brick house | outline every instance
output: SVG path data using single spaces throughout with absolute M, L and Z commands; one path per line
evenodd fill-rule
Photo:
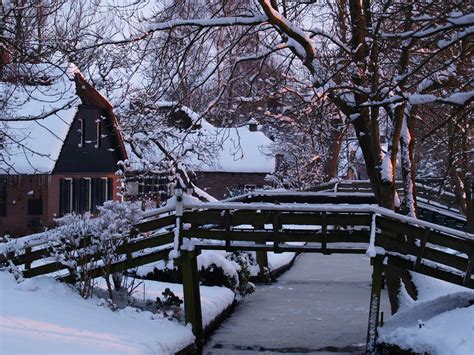
M 186 167 L 188 175 L 194 184 L 211 196 L 220 199 L 268 185 L 267 175 L 273 173 L 275 168 L 275 158 L 271 153 L 272 140 L 267 137 L 252 120 L 240 126 L 228 127 L 219 127 L 212 124 L 195 112 L 186 107 L 173 102 L 158 102 L 154 110 L 145 113 L 139 123 L 150 126 L 141 129 L 135 136 L 129 127 L 123 128 L 127 133 L 126 143 L 130 161 L 139 161 L 146 160 L 149 166 L 156 167 L 167 159 L 160 146 L 165 147 L 167 151 L 172 151 L 177 164 L 181 164 Z M 161 130 L 167 131 L 157 137 L 156 132 L 164 121 L 166 127 Z M 140 191 L 147 191 L 146 185 L 151 186 L 143 182 Z M 135 166 L 133 172 L 147 169 Z M 152 144 L 155 140 L 159 141 L 159 145 Z M 146 142 L 141 144 L 135 142 Z
M 95 212 L 97 206 L 110 199 L 118 200 L 117 192 L 121 179 L 116 175 L 118 161 L 138 162 L 132 172 L 137 177 L 143 172 L 139 163 L 144 159 L 135 153 L 144 149 L 132 145 L 136 128 L 125 127 L 129 141 L 125 141 L 111 103 L 86 81 L 80 72 L 73 66 L 58 72 L 36 64 L 33 74 L 40 78 L 44 85 L 24 85 L 22 94 L 14 94 L 17 86 L 0 80 L 0 99 L 8 97 L 9 109 L 0 107 L 0 115 L 10 114 L 23 120 L 10 122 L 0 128 L 0 144 L 3 151 L 0 156 L 0 235 L 18 236 L 41 231 L 54 223 L 53 219 L 70 212 Z M 234 191 L 246 191 L 265 186 L 265 176 L 274 170 L 274 159 L 263 151 L 272 143 L 253 123 L 239 127 L 229 128 L 217 128 L 201 118 L 199 128 L 188 136 L 191 141 L 197 135 L 202 144 L 203 137 L 208 137 L 214 151 L 207 160 L 192 154 L 184 155 L 180 161 L 184 163 L 196 185 L 218 199 L 228 196 Z M 144 174 L 133 198 L 150 193 L 155 195 L 167 181 L 168 172 L 155 172 Z M 165 111 L 171 108 L 185 121 L 194 121 L 198 115 L 187 108 L 168 103 Z M 33 120 L 28 118 L 50 112 L 54 113 L 43 120 Z M 149 153 L 158 161 L 163 159 L 162 153 L 153 150 Z M 158 130 L 151 120 L 151 126 L 142 130 L 150 132 Z M 166 198 L 171 191 L 167 190 L 159 197 Z
M 223 142 L 222 147 L 214 164 L 201 162 L 194 168 L 195 176 L 195 183 L 201 188 L 211 195 L 219 199 L 230 197 L 233 195 L 258 189 L 270 185 L 266 178 L 268 175 L 273 173 L 275 169 L 275 157 L 270 154 L 270 145 L 273 143 L 263 132 L 259 131 L 256 123 L 251 122 L 240 127 L 229 128 L 227 132 L 227 139 Z
M 28 117 L 24 112 L 54 112 L 54 115 L 42 121 L 28 121 L 12 122 L 2 129 L 11 137 L 5 140 L 5 149 L 0 164 L 0 218 L 2 223 L 0 233 L 15 236 L 41 231 L 52 224 L 54 218 L 73 211 L 81 213 L 95 211 L 97 206 L 108 200 L 118 198 L 115 193 L 119 183 L 116 174 L 118 161 L 126 159 L 127 155 L 111 104 L 83 78 L 79 71 L 73 68 L 67 74 L 63 72 L 45 73 L 41 67 L 37 71 L 44 77 L 51 76 L 49 85 L 31 87 L 31 92 L 26 84 L 26 92 L 16 96 L 10 106 L 16 117 Z M 6 94 L 13 85 L 3 82 L 1 91 Z

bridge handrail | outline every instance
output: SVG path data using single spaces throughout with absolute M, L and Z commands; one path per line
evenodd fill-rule
M 474 240 L 474 234 L 454 229 L 400 214 L 388 209 L 369 204 L 359 205 L 355 209 L 353 205 L 320 204 L 316 205 L 295 203 L 285 204 L 255 203 L 229 202 L 220 202 L 212 203 L 204 202 L 200 203 L 194 202 L 190 203 L 185 203 L 184 206 L 187 209 L 241 210 L 256 210 L 279 211 L 310 212 L 329 212 L 352 213 L 373 213 L 378 214 L 395 219 L 399 221 L 414 225 L 421 226 L 450 235 L 472 241 Z
M 456 196 L 454 193 L 441 189 L 434 187 L 429 186 L 424 184 L 420 182 L 415 182 L 415 186 L 420 196 L 421 197 L 425 197 L 428 201 L 439 202 L 444 202 L 449 204 L 448 209 L 452 209 L 452 206 L 457 206 Z M 329 183 L 325 183 L 309 188 L 310 191 L 326 191 L 335 189 L 336 191 L 340 188 L 351 188 L 367 190 L 371 190 L 371 184 L 370 180 L 339 180 L 337 181 L 333 181 Z M 396 182 L 397 190 L 401 190 L 402 186 L 402 181 L 398 180 Z M 439 199 L 433 199 L 432 192 L 437 192 Z

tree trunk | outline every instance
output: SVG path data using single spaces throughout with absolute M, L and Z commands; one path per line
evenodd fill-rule
M 330 127 L 329 144 L 324 165 L 323 178 L 325 182 L 329 181 L 336 177 L 339 159 L 340 152 L 346 133 L 347 126 L 341 128 L 344 123 L 340 115 L 336 115 L 338 116 L 330 121 Z

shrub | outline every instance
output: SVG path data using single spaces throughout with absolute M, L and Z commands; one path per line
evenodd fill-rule
M 179 319 L 182 313 L 182 309 L 181 304 L 182 306 L 183 301 L 177 296 L 168 288 L 167 288 L 162 292 L 163 298 L 157 297 L 156 299 L 157 307 L 163 312 L 164 316 L 170 319 L 174 318 Z

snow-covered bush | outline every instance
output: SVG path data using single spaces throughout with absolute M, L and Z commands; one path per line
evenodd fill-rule
M 239 280 L 239 284 L 237 288 L 239 295 L 244 296 L 253 293 L 255 290 L 255 285 L 249 280 L 252 276 L 251 270 L 255 268 L 257 264 L 255 257 L 255 253 L 247 252 L 236 252 L 232 253 L 229 253 L 227 257 L 231 260 L 235 262 L 240 266 L 240 270 L 238 272 Z
M 92 224 L 90 220 L 90 215 L 69 214 L 57 220 L 56 221 L 60 228 L 49 231 L 51 237 L 49 240 L 49 247 L 51 250 L 51 254 L 57 262 L 67 267 L 73 282 L 77 286 L 82 297 L 87 298 L 91 296 L 92 292 L 92 282 L 91 271 L 96 267 L 97 261 L 92 257 L 96 254 L 97 249 L 91 242 Z
M 227 253 L 224 251 L 203 251 L 197 258 L 201 284 L 207 286 L 220 286 L 227 287 L 240 296 L 244 296 L 254 291 L 254 286 L 250 281 L 250 277 L 256 273 L 252 271 L 258 268 L 255 258 L 254 253 L 244 252 Z M 142 278 L 167 282 L 178 283 L 182 283 L 182 276 L 180 271 L 172 260 L 166 261 L 162 260 L 146 267 L 140 267 L 137 271 L 137 276 Z
M 169 318 L 170 320 L 173 318 L 179 319 L 182 313 L 182 309 L 181 306 L 183 302 L 180 298 L 173 293 L 168 287 L 162 293 L 162 297 L 157 297 L 156 302 L 159 309 L 163 312 L 164 316 Z
M 99 213 L 99 217 L 94 219 L 93 229 L 94 243 L 98 246 L 102 264 L 103 274 L 106 280 L 108 288 L 111 292 L 110 275 L 114 283 L 115 289 L 119 289 L 121 285 L 121 274 L 112 274 L 111 265 L 120 258 L 116 252 L 117 248 L 121 246 L 124 242 L 128 240 L 132 226 L 140 220 L 141 210 L 137 204 L 127 202 L 121 203 L 113 201 L 106 201 L 103 206 L 98 207 Z
M 129 238 L 132 225 L 138 221 L 141 213 L 138 205 L 127 202 L 123 203 L 108 201 L 98 208 L 99 214 L 95 219 L 87 214 L 83 215 L 69 214 L 56 220 L 60 228 L 50 231 L 51 235 L 49 244 L 52 251 L 52 256 L 60 263 L 67 267 L 71 276 L 78 287 L 82 296 L 86 298 L 90 296 L 92 291 L 92 278 L 91 271 L 100 267 L 107 284 L 110 298 L 113 299 L 112 286 L 110 278 L 112 278 L 116 288 L 120 287 L 121 275 L 112 275 L 112 264 L 120 258 L 116 250 Z
M 250 269 L 252 265 L 252 258 L 249 253 L 241 252 L 229 253 L 205 252 L 198 257 L 198 263 L 200 270 L 200 279 L 202 284 L 208 286 L 223 286 L 231 289 L 237 294 L 244 296 L 253 292 L 255 288 L 250 281 Z

